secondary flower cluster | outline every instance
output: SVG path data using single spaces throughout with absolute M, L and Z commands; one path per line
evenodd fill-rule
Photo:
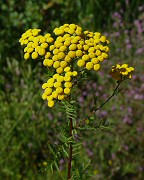
M 121 64 L 123 65 L 117 64 L 116 66 L 112 66 L 112 68 L 110 72 L 108 73 L 112 76 L 111 77 L 119 81 L 122 80 L 126 79 L 127 78 L 131 78 L 132 76 L 132 72 L 133 74 L 134 68 L 132 67 L 128 67 L 128 64 Z
M 24 33 L 22 35 L 19 41 L 21 45 L 26 45 L 26 47 L 24 49 L 24 59 L 28 60 L 31 56 L 32 59 L 37 59 L 39 55 L 40 56 L 44 56 L 45 55 L 47 51 L 46 48 L 48 48 L 48 43 L 52 43 L 54 40 L 49 33 L 44 36 L 40 35 L 39 34 L 41 30 L 39 29 L 30 29 L 28 30 Z
M 70 94 L 72 86 L 73 86 L 72 79 L 73 77 L 77 76 L 77 71 L 73 71 L 73 72 L 69 70 L 69 67 L 66 67 L 64 70 L 66 71 L 65 75 L 54 74 L 53 77 L 48 80 L 46 84 L 45 82 L 42 86 L 42 89 L 45 89 L 44 93 L 42 95 L 42 99 L 45 100 L 47 99 L 48 101 L 48 105 L 49 107 L 53 107 L 54 103 L 55 103 L 54 100 L 62 100 Z
M 54 100 L 62 100 L 70 94 L 72 86 L 73 86 L 74 76 L 79 75 L 79 68 L 84 68 L 88 70 L 94 69 L 92 70 L 98 71 L 101 66 L 101 62 L 108 58 L 109 47 L 106 45 L 110 43 L 106 38 L 106 37 L 102 35 L 98 32 L 83 31 L 81 27 L 77 25 L 73 24 L 64 24 L 64 25 L 54 29 L 53 34 L 54 32 L 54 38 L 48 33 L 43 36 L 39 34 L 41 30 L 39 29 L 30 29 L 25 32 L 20 39 L 21 45 L 25 45 L 24 52 L 24 59 L 37 59 L 40 55 L 43 60 L 43 65 L 54 69 L 54 73 L 53 77 L 48 80 L 46 84 L 45 82 L 42 87 L 45 90 L 41 98 L 48 100 L 48 106 L 51 107 L 54 105 Z

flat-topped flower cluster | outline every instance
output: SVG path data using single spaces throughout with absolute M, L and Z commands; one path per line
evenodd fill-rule
M 112 76 L 111 77 L 119 81 L 126 79 L 127 79 L 130 78 L 128 79 L 132 78 L 132 73 L 134 72 L 134 68 L 132 67 L 128 67 L 128 64 L 121 64 L 123 65 L 118 64 L 114 66 L 113 65 L 111 71 L 108 73 Z
M 103 61 L 108 58 L 109 47 L 107 45 L 109 44 L 109 40 L 105 39 L 107 38 L 98 32 L 83 31 L 81 27 L 77 25 L 73 24 L 64 24 L 64 25 L 54 29 L 54 34 L 53 38 L 50 33 L 45 34 L 44 36 L 40 35 L 41 29 L 29 29 L 21 36 L 20 41 L 21 45 L 25 45 L 24 52 L 24 59 L 39 59 L 40 56 L 43 61 L 43 65 L 49 68 L 53 68 L 55 70 L 52 78 L 51 78 L 45 83 L 41 86 L 44 90 L 42 97 L 44 100 L 48 99 L 48 106 L 52 108 L 56 100 L 62 100 L 67 97 L 70 93 L 72 88 L 75 77 L 79 75 L 79 71 L 82 67 L 88 70 L 93 70 L 98 71 L 100 68 Z

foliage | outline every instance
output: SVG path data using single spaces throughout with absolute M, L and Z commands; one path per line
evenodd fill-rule
M 57 127 L 61 127 L 66 120 L 66 115 L 59 110 L 57 114 L 55 110 L 48 110 L 46 106 L 41 99 L 41 89 L 40 84 L 44 81 L 45 77 L 41 78 L 40 74 L 45 73 L 41 71 L 41 62 L 33 63 L 25 63 L 21 54 L 18 40 L 21 34 L 26 30 L 32 27 L 42 27 L 43 30 L 50 31 L 55 27 L 62 24 L 74 22 L 84 27 L 88 27 L 92 30 L 100 30 L 108 35 L 111 42 L 111 53 L 109 61 L 102 72 L 97 74 L 90 73 L 90 78 L 88 83 L 83 82 L 79 84 L 79 90 L 76 92 L 77 102 L 76 110 L 81 120 L 92 109 L 93 97 L 97 97 L 96 102 L 98 106 L 111 94 L 115 84 L 111 79 L 107 80 L 106 73 L 112 64 L 111 62 L 121 63 L 121 61 L 125 61 L 135 67 L 136 71 L 135 75 L 131 82 L 123 84 L 124 87 L 118 98 L 115 98 L 100 111 L 96 112 L 94 120 L 88 119 L 84 125 L 88 126 L 93 122 L 97 125 L 99 121 L 113 124 L 109 131 L 100 129 L 96 131 L 87 132 L 83 131 L 78 137 L 76 134 L 76 139 L 82 142 L 78 160 L 84 171 L 91 159 L 91 166 L 86 170 L 87 174 L 91 174 L 94 176 L 84 179 L 136 179 L 140 180 L 143 179 L 144 173 L 143 140 L 144 142 L 143 129 L 144 125 L 143 120 L 143 94 L 144 90 L 143 61 L 143 26 L 143 10 L 142 1 L 137 0 L 116 2 L 111 0 L 105 1 L 53 1 L 34 1 L 30 0 L 26 1 L 15 1 L 17 0 L 5 1 L 0 0 L 0 5 L 1 12 L 0 21 L 1 26 L 0 37 L 1 41 L 0 48 L 0 107 L 0 138 L 0 173 L 2 179 L 58 179 L 62 176 L 66 176 L 66 168 L 65 163 L 61 158 L 59 162 L 60 168 L 60 175 L 55 166 L 53 175 L 50 175 L 50 171 L 38 172 L 43 168 L 44 164 L 48 159 L 49 151 L 48 145 L 57 144 Z M 79 172 L 74 172 L 75 176 L 79 176 Z

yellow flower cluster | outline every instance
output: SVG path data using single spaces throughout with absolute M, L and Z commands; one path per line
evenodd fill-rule
M 69 67 L 66 67 L 64 70 L 66 71 L 65 75 L 61 75 L 56 73 L 57 74 L 54 74 L 52 78 L 48 79 L 48 81 L 42 85 L 42 89 L 44 89 L 45 90 L 43 94 L 42 95 L 42 99 L 45 100 L 47 99 L 48 101 L 48 105 L 49 107 L 53 107 L 55 102 L 53 101 L 56 100 L 62 100 L 70 94 L 72 86 L 73 86 L 72 79 L 75 76 L 77 76 L 77 71 L 70 71 Z
M 123 65 L 117 64 L 116 66 L 112 66 L 112 68 L 110 72 L 109 71 L 109 75 L 111 75 L 111 77 L 119 81 L 122 80 L 126 79 L 127 78 L 131 78 L 132 76 L 132 72 L 133 74 L 134 68 L 132 67 L 128 67 L 128 64 L 121 64 Z
M 30 29 L 25 32 L 20 39 L 21 45 L 25 45 L 24 52 L 24 59 L 37 59 L 40 55 L 43 60 L 43 65 L 49 68 L 54 68 L 56 74 L 45 83 L 43 84 L 42 88 L 46 90 L 43 92 L 42 98 L 48 100 L 48 106 L 51 107 L 53 106 L 56 99 L 61 100 L 65 98 L 71 92 L 71 88 L 73 85 L 74 76 L 77 76 L 78 72 L 74 70 L 76 70 L 79 68 L 84 68 L 88 70 L 92 69 L 96 71 L 100 69 L 101 64 L 104 60 L 108 58 L 109 47 L 106 45 L 110 43 L 106 38 L 106 37 L 102 35 L 98 32 L 83 31 L 81 27 L 77 25 L 73 24 L 64 24 L 64 25 L 54 29 L 53 34 L 54 32 L 54 38 L 48 33 L 43 36 L 39 35 L 40 29 Z
M 86 31 L 82 31 L 82 28 L 77 25 L 73 24 L 64 24 L 64 25 L 54 29 L 54 34 L 59 37 L 57 37 L 53 44 L 49 47 L 49 51 L 45 56 L 44 63 L 43 61 L 44 66 L 52 66 L 56 69 L 57 73 L 62 73 L 64 68 L 68 66 L 70 66 L 72 60 L 77 60 L 77 66 L 80 67 L 84 67 L 89 70 L 93 69 L 97 71 L 100 69 L 100 63 L 104 61 L 104 59 L 108 58 L 109 47 L 105 45 L 109 44 L 109 41 L 105 38 L 107 37 L 103 36 L 98 32 L 93 33 L 93 32 Z
M 24 49 L 24 59 L 26 59 L 26 60 L 30 58 L 30 54 L 32 59 L 37 59 L 39 55 L 42 56 L 44 56 L 46 53 L 46 48 L 48 48 L 49 43 L 53 42 L 54 40 L 49 33 L 44 36 L 40 35 L 39 36 L 40 29 L 30 29 L 28 30 L 24 33 L 22 35 L 19 41 L 21 45 L 25 45 L 26 47 Z

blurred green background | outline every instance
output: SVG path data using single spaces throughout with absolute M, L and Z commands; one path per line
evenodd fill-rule
M 142 180 L 144 176 L 144 155 L 143 151 L 144 145 L 144 115 L 143 111 L 144 103 L 144 75 L 143 71 L 144 67 L 144 5 L 142 0 L 123 0 L 119 1 L 105 0 L 43 0 L 39 1 L 29 0 L 0 0 L 0 179 L 21 180 L 43 180 L 62 179 L 56 170 L 52 176 L 49 170 L 42 172 L 39 171 L 48 157 L 48 144 L 57 143 L 57 134 L 56 127 L 61 124 L 65 123 L 65 118 L 60 111 L 50 110 L 47 106 L 41 99 L 42 90 L 41 85 L 44 80 L 44 73 L 42 67 L 42 62 L 24 61 L 22 48 L 20 47 L 19 40 L 22 33 L 31 28 L 40 28 L 44 32 L 52 32 L 53 28 L 57 27 L 66 23 L 74 23 L 80 25 L 83 29 L 87 29 L 91 31 L 98 31 L 106 35 L 111 42 L 111 47 L 109 59 L 104 63 L 102 71 L 96 74 L 90 74 L 88 83 L 82 84 L 79 88 L 77 95 L 79 118 L 83 116 L 83 112 L 88 113 L 90 109 L 92 99 L 95 94 L 98 98 L 98 103 L 102 102 L 112 91 L 116 83 L 107 76 L 108 72 L 111 66 L 117 63 L 128 63 L 135 68 L 135 73 L 132 80 L 124 82 L 122 92 L 101 110 L 97 114 L 97 120 L 107 120 L 115 125 L 108 131 L 86 132 L 82 134 L 83 149 L 80 155 L 81 164 L 88 159 L 92 159 L 92 164 L 88 173 L 94 176 L 90 179 L 130 180 Z M 64 161 L 60 160 L 61 175 L 65 175 L 66 169 Z

